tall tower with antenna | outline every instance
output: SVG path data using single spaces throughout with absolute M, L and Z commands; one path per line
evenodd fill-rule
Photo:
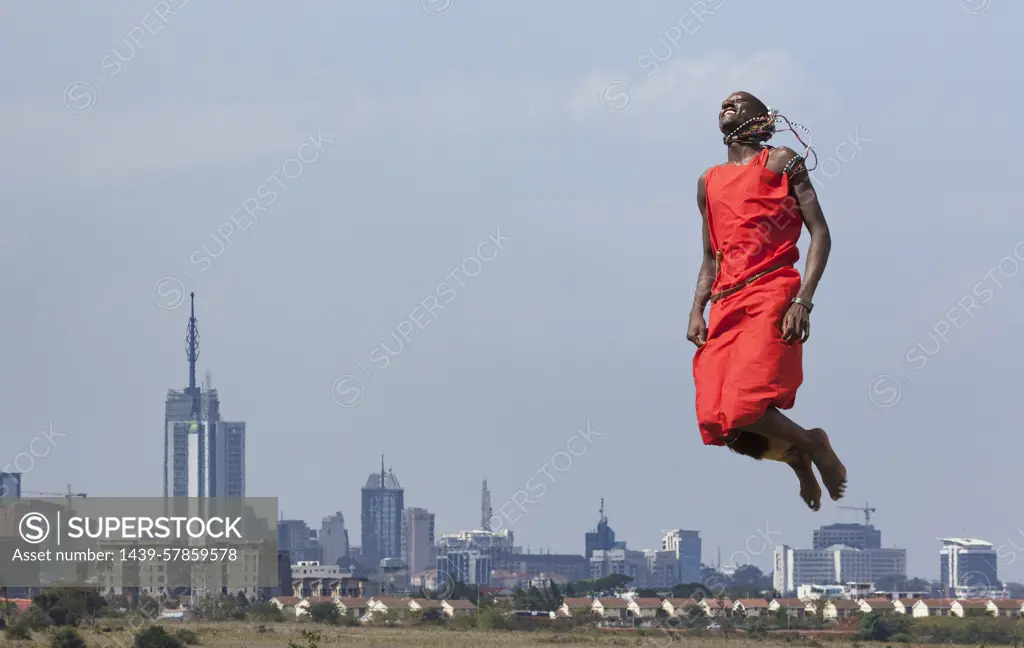
M 491 497 L 486 478 L 482 481 L 481 502 L 481 528 L 486 531 L 492 531 L 490 521 L 492 516 Z
M 200 340 L 194 294 L 190 293 L 190 314 L 186 328 L 185 347 L 188 370 L 187 386 L 182 390 L 168 390 L 165 410 L 163 494 L 165 498 L 178 497 L 245 497 L 245 423 L 241 421 L 229 422 L 221 420 L 218 393 L 212 386 L 211 374 L 207 371 L 204 385 L 197 384 L 197 363 L 200 353 Z
M 201 398 L 201 390 L 196 384 L 196 365 L 199 355 L 199 335 L 197 321 L 195 314 L 195 295 L 193 291 L 190 295 L 190 315 L 186 335 L 186 354 L 189 365 L 189 385 L 185 392 L 191 403 L 188 433 L 197 437 L 194 446 L 197 452 L 197 483 L 198 489 L 197 496 L 202 497 L 207 495 L 207 452 L 206 443 L 208 432 L 205 425 L 199 426 L 202 415 Z

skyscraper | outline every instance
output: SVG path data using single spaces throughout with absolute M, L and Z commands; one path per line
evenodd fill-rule
M 595 531 L 585 533 L 585 558 L 589 561 L 595 550 L 600 550 L 607 551 L 616 548 L 615 533 L 608 523 L 608 519 L 604 514 L 604 501 L 602 497 L 599 513 L 599 521 Z
M 422 508 L 409 508 L 404 511 L 402 517 L 402 556 L 410 575 L 432 568 L 435 561 L 434 551 L 435 545 L 435 515 Z
M 220 401 L 207 372 L 206 384 L 196 386 L 196 364 L 199 354 L 199 336 L 193 294 L 186 339 L 186 352 L 189 365 L 189 386 L 182 390 L 168 390 L 165 407 L 164 444 L 164 497 L 245 497 L 245 422 L 220 421 Z
M 340 560 L 347 559 L 349 555 L 349 540 L 343 514 L 339 511 L 330 516 L 323 518 L 319 538 L 322 549 L 322 559 L 324 563 L 333 565 L 338 564 Z
M 401 539 L 402 511 L 404 507 L 404 491 L 392 471 L 384 469 L 384 459 L 381 455 L 381 473 L 372 473 L 362 489 L 361 532 L 361 547 L 364 564 L 368 567 L 375 568 L 379 566 L 381 560 L 388 558 L 402 558 Z
M 481 501 L 481 530 L 490 531 L 490 521 L 492 516 L 491 499 L 491 495 L 487 484 L 487 480 L 485 479 L 482 484 Z
M 676 580 L 669 585 L 680 583 L 696 583 L 700 582 L 702 543 L 698 530 L 691 530 L 675 529 L 664 532 L 662 543 L 662 551 L 668 551 L 674 554 L 678 571 L 675 575 Z
M 998 576 L 997 563 L 997 552 L 992 543 L 983 540 L 964 538 L 946 538 L 939 540 L 943 543 L 940 552 L 940 576 L 941 586 L 952 596 L 970 595 L 995 590 L 1001 586 Z

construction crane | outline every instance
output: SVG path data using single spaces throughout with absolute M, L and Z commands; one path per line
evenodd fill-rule
M 869 506 L 866 501 L 864 507 L 848 506 L 839 506 L 836 508 L 842 509 L 860 511 L 864 513 L 865 519 L 865 526 L 869 526 L 871 513 L 875 512 L 877 510 L 874 508 Z
M 68 503 L 68 509 L 71 510 L 72 506 L 72 498 L 84 498 L 88 497 L 88 493 L 73 493 L 71 485 L 69 484 L 66 492 L 62 493 L 50 492 L 39 492 L 23 491 L 21 495 L 30 495 L 48 497 L 60 497 L 62 496 L 66 498 Z

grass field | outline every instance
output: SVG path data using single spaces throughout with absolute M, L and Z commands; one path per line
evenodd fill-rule
M 266 624 L 266 632 L 259 632 L 257 624 L 241 623 L 163 623 L 170 633 L 184 627 L 197 633 L 203 648 L 288 648 L 290 640 L 301 646 L 309 645 L 300 633 L 304 629 L 317 629 L 323 634 L 318 648 L 364 646 L 386 648 L 551 648 L 557 646 L 571 646 L 577 648 L 623 646 L 657 648 L 673 646 L 700 648 L 790 648 L 827 646 L 831 648 L 848 648 L 873 644 L 840 639 L 753 640 L 740 637 L 670 637 L 653 630 L 644 636 L 631 632 L 601 632 L 590 630 L 575 633 L 523 632 L 405 628 L 341 628 L 292 623 Z M 90 648 L 114 647 L 129 648 L 133 647 L 133 636 L 129 631 L 100 632 L 84 629 L 82 634 Z M 0 639 L 0 648 L 28 648 L 32 646 L 50 646 L 49 634 L 38 631 L 31 641 L 11 641 Z M 905 648 L 913 644 L 900 644 Z

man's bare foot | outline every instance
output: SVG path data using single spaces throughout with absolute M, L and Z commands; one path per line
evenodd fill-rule
M 843 497 L 847 482 L 847 475 L 845 467 L 832 448 L 827 433 L 822 429 L 816 428 L 808 431 L 812 437 L 812 449 L 810 453 L 810 457 L 821 475 L 822 480 L 832 500 L 837 501 Z
M 792 458 L 787 462 L 797 475 L 800 483 L 800 495 L 807 505 L 814 511 L 820 510 L 822 492 L 813 470 L 813 465 L 809 456 L 801 452 L 798 451 L 791 453 Z

